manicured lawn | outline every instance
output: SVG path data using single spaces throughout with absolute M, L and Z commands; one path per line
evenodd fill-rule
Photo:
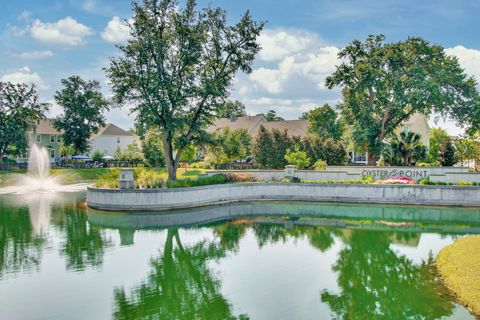
M 457 297 L 461 303 L 465 305 L 473 314 L 480 317 L 480 237 L 479 235 L 462 238 L 441 250 L 437 257 L 437 267 L 442 278 L 445 284 Z
M 112 170 L 108 168 L 92 168 L 88 169 L 51 169 L 51 175 L 58 175 L 64 183 L 91 182 L 95 181 L 102 175 Z M 26 170 L 16 170 L 14 171 L 0 171 L 0 186 L 5 186 L 13 184 L 15 180 L 15 174 L 25 174 Z M 200 174 L 206 171 L 205 169 L 189 169 L 185 174 L 185 169 L 178 169 L 177 174 L 179 179 L 190 178 L 196 178 Z M 160 168 L 156 169 L 150 168 L 144 168 L 148 171 L 154 171 L 162 174 L 162 177 L 167 178 L 167 172 L 165 168 Z

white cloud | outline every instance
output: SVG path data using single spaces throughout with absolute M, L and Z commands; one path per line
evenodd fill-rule
M 288 92 L 292 90 L 292 85 L 297 86 L 301 82 L 309 88 L 316 90 L 326 90 L 324 84 L 326 77 L 332 73 L 335 69 L 335 65 L 339 62 L 337 56 L 339 49 L 335 47 L 324 47 L 315 49 L 310 52 L 298 53 L 294 55 L 290 55 L 283 58 L 275 68 L 269 68 L 261 67 L 253 71 L 249 78 L 257 85 L 264 89 L 271 94 L 278 94 L 284 92 Z
M 41 42 L 49 44 L 53 44 L 71 46 L 75 46 L 83 43 L 85 37 L 94 34 L 91 28 L 76 21 L 73 17 L 67 16 L 66 18 L 58 20 L 57 22 L 51 23 L 44 23 L 37 19 L 33 20 L 30 30 L 32 37 Z
M 48 100 L 45 102 L 49 104 L 49 109 L 47 113 L 46 114 L 47 118 L 54 118 L 58 116 L 62 113 L 63 110 L 61 106 L 53 99 L 52 100 Z
M 0 79 L 1 81 L 6 82 L 11 82 L 15 84 L 23 83 L 30 84 L 34 84 L 38 88 L 42 90 L 50 88 L 43 80 L 37 72 L 32 72 L 28 66 L 23 67 L 10 73 L 4 74 Z
M 51 57 L 53 56 L 53 54 L 50 50 L 46 50 L 40 51 L 34 50 L 36 51 L 24 52 L 13 55 L 20 58 L 28 60 L 37 59 L 39 59 Z
M 118 17 L 119 16 L 114 16 L 109 22 L 101 34 L 101 36 L 104 40 L 112 43 L 121 44 L 126 43 L 130 35 L 130 29 L 127 24 Z
M 467 74 L 475 77 L 480 87 L 480 50 L 473 49 L 469 49 L 459 45 L 453 48 L 444 49 L 447 54 L 456 56 L 459 60 L 460 65 L 464 68 Z
M 289 55 L 297 53 L 313 47 L 322 45 L 323 42 L 318 35 L 304 30 L 288 29 L 282 29 L 267 29 L 262 32 L 258 39 L 262 49 L 259 53 L 259 59 L 266 61 L 278 61 Z

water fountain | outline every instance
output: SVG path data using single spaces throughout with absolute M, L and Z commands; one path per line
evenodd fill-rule
M 47 150 L 39 147 L 34 143 L 30 148 L 30 152 L 28 160 L 28 171 L 26 175 L 16 175 L 15 184 L 12 186 L 0 188 L 0 194 L 4 194 L 8 193 L 30 195 L 30 194 L 45 193 L 68 192 L 73 192 L 87 189 L 86 188 L 86 184 L 79 184 L 63 185 L 60 183 L 61 179 L 61 175 L 50 175 L 50 163 Z

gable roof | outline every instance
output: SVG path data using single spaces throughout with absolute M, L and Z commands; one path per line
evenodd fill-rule
M 97 133 L 92 135 L 89 139 L 91 141 L 102 135 L 113 136 L 135 136 L 134 134 L 124 130 L 121 128 L 113 124 L 107 124 L 107 125 L 99 129 Z
M 247 130 L 251 135 L 255 135 L 258 129 L 260 123 L 266 122 L 265 118 L 261 115 L 254 116 L 248 116 L 240 117 L 232 119 L 228 118 L 224 118 L 216 119 L 214 123 L 207 128 L 207 132 L 212 133 L 220 131 L 224 128 L 228 127 L 232 130 L 243 129 Z
M 254 137 L 257 135 L 261 124 L 268 130 L 276 129 L 282 131 L 286 129 L 290 136 L 299 136 L 304 138 L 308 133 L 309 120 L 299 120 L 273 121 L 268 121 L 261 115 L 257 115 L 255 116 L 245 116 L 234 119 L 224 118 L 216 119 L 214 123 L 206 129 L 208 133 L 217 132 L 226 127 L 228 127 L 232 130 L 241 129 L 245 129 Z
M 207 132 L 212 133 L 217 132 L 224 128 L 228 127 L 232 130 L 240 129 L 244 129 L 248 131 L 252 135 L 256 134 L 257 128 L 260 123 L 266 122 L 265 118 L 261 115 L 257 115 L 255 116 L 245 116 L 232 119 L 228 118 L 220 118 L 215 120 L 213 124 L 209 126 L 206 130 Z
M 38 121 L 36 127 L 33 131 L 37 134 L 49 134 L 54 135 L 63 133 L 63 130 L 59 131 L 57 130 L 53 127 L 53 119 L 51 119 L 45 118 L 47 119 L 42 119 Z
M 281 131 L 286 130 L 289 136 L 294 136 L 305 137 L 308 133 L 309 121 L 304 119 L 297 120 L 274 121 L 262 123 L 265 128 L 269 130 L 276 129 Z

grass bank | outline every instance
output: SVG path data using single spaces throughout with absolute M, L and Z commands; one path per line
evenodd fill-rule
M 480 318 L 480 235 L 460 238 L 459 240 L 441 250 L 437 257 L 436 263 L 439 272 L 446 286 L 453 292 L 460 302 L 464 305 L 476 316 Z

